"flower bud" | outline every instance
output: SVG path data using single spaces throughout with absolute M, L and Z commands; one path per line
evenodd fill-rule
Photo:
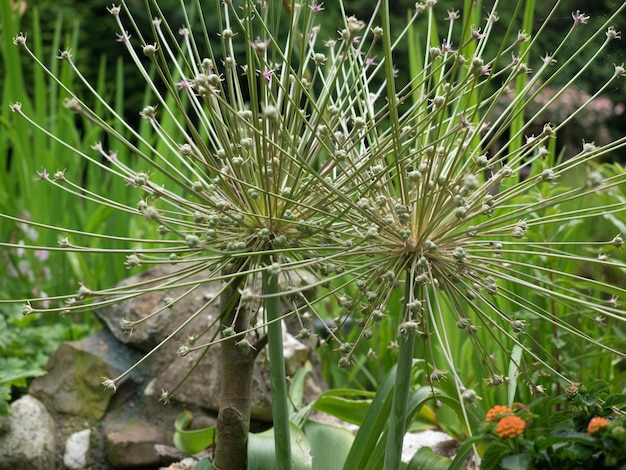
M 156 44 L 151 44 L 153 45 L 147 45 L 143 46 L 143 53 L 146 57 L 153 58 L 157 52 L 158 48 Z

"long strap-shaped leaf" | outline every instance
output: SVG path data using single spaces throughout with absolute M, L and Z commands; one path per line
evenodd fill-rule
M 394 366 L 390 371 L 379 388 L 367 414 L 357 433 L 350 452 L 347 457 L 344 467 L 345 470 L 358 470 L 365 469 L 378 440 L 385 430 L 387 425 L 392 401 L 392 392 L 396 374 L 396 367 Z

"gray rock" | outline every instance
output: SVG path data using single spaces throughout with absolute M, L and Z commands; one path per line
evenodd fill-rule
M 212 338 L 217 332 L 208 319 L 219 315 L 218 303 L 205 309 L 153 354 L 147 354 L 219 292 L 220 282 L 209 282 L 200 274 L 184 280 L 188 282 L 201 282 L 198 288 L 184 295 L 190 287 L 167 288 L 163 291 L 147 293 L 100 311 L 99 315 L 105 325 L 104 330 L 82 341 L 63 343 L 51 358 L 47 366 L 48 374 L 34 380 L 30 390 L 46 404 L 59 423 L 57 441 L 65 444 L 63 460 L 69 470 L 150 467 L 170 464 L 183 458 L 171 458 L 175 418 L 186 409 L 194 414 L 194 426 L 203 427 L 215 424 L 219 407 L 221 360 L 219 343 L 206 351 L 194 351 L 184 357 L 178 357 L 177 350 L 190 336 L 207 330 L 205 338 Z M 251 430 L 265 430 L 271 417 L 271 396 L 269 372 L 265 351 L 261 351 L 255 364 Z M 305 403 L 316 397 L 324 387 L 312 348 L 314 338 L 308 346 L 285 334 L 286 366 L 291 374 L 306 361 L 314 362 L 314 373 L 308 376 L 305 388 Z M 121 283 L 127 286 L 138 282 L 150 285 L 174 272 L 171 266 L 160 266 Z M 131 335 L 121 331 L 120 324 L 125 319 L 133 321 L 148 316 L 163 306 L 164 297 L 182 298 L 170 308 L 136 326 Z M 103 391 L 102 377 L 115 378 L 139 362 L 139 366 L 118 383 L 116 393 Z M 287 329 L 297 333 L 302 326 L 297 318 L 287 319 Z M 161 403 L 159 399 L 163 390 L 175 391 L 168 405 Z M 265 333 L 260 330 L 249 335 L 251 342 Z M 55 468 L 54 466 L 38 465 L 26 468 Z M 193 370 L 182 387 L 177 385 Z M 292 308 L 284 302 L 283 307 L 286 312 Z M 0 470 L 4 461 L 0 455 Z
M 17 400 L 11 405 L 10 428 L 6 433 L 0 436 L 0 470 L 21 470 L 44 469 L 54 469 L 56 465 L 55 458 L 56 446 L 55 433 L 56 429 L 54 421 L 42 403 L 34 397 L 27 395 Z
M 82 341 L 62 343 L 52 356 L 46 367 L 48 373 L 34 380 L 29 390 L 30 394 L 41 400 L 49 410 L 98 420 L 104 416 L 113 394 L 104 390 L 102 383 L 103 377 L 113 378 L 133 365 L 141 356 L 138 352 L 114 341 L 113 336 L 107 331 L 103 331 Z
M 115 424 L 107 425 L 104 430 L 105 447 L 106 457 L 109 464 L 115 468 L 127 468 L 147 466 L 159 466 L 161 461 L 158 453 L 155 448 L 155 444 L 165 444 L 168 440 L 165 431 L 142 421 L 137 421 L 124 424 Z
M 185 267 L 166 265 L 157 265 L 156 267 L 120 282 L 116 287 L 127 287 L 142 282 L 142 288 L 164 286 L 160 290 L 144 294 L 129 300 L 106 307 L 96 311 L 97 316 L 102 320 L 118 341 L 133 346 L 146 354 L 157 346 L 210 299 L 215 297 L 219 291 L 220 282 L 208 282 L 204 273 L 195 274 L 180 281 L 187 283 L 205 283 L 189 292 L 190 286 L 169 288 L 165 284 L 171 281 L 170 276 Z M 215 318 L 219 315 L 219 302 L 214 302 L 192 321 L 169 343 L 185 342 L 188 336 L 196 333 L 208 326 L 208 316 Z M 163 310 L 156 316 L 135 326 L 130 334 L 122 330 L 122 321 L 127 320 L 133 322 L 144 318 L 160 309 Z M 172 308 L 163 308 L 167 299 L 179 299 Z
M 211 325 L 211 320 L 219 316 L 219 302 L 215 301 L 207 306 L 176 335 L 167 343 L 162 345 L 140 371 L 151 383 L 151 391 L 155 392 L 177 390 L 173 398 L 177 401 L 214 411 L 218 411 L 221 382 L 221 350 L 219 344 L 213 346 L 207 351 L 198 350 L 179 358 L 177 351 L 181 344 L 186 344 L 188 337 L 194 337 L 204 332 L 203 338 L 212 338 L 216 333 L 217 325 Z M 169 335 L 219 293 L 221 282 L 207 281 L 205 274 L 200 273 L 184 279 L 186 283 L 201 282 L 200 287 L 190 292 L 188 287 L 165 288 L 161 291 L 150 292 L 100 310 L 96 313 L 119 341 L 146 353 L 162 343 Z M 255 363 L 252 399 L 252 419 L 271 420 L 271 397 L 269 368 L 262 352 Z M 161 284 L 181 266 L 159 265 L 143 273 L 123 281 L 119 286 L 129 286 L 142 282 L 146 287 Z M 288 369 L 292 373 L 309 358 L 310 347 L 299 342 L 292 336 L 286 335 L 285 344 L 289 356 L 285 358 Z M 138 324 L 130 335 L 121 331 L 122 320 L 136 321 L 162 309 L 166 298 L 179 300 L 171 308 L 162 310 L 159 314 Z M 294 285 L 306 285 L 306 280 L 299 278 L 292 281 Z M 187 377 L 191 368 L 195 368 L 192 375 Z M 284 304 L 284 312 L 291 308 Z M 184 386 L 177 387 L 184 378 Z
M 63 461 L 68 470 L 82 470 L 88 468 L 90 451 L 91 429 L 85 429 L 71 435 L 66 441 L 65 450 Z

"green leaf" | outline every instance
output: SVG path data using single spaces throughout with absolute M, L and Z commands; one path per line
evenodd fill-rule
M 313 470 L 341 470 L 354 440 L 354 437 L 350 431 L 342 427 L 325 424 L 312 421 L 308 421 L 304 427 L 305 433 L 311 447 L 312 465 Z
M 10 387 L 0 386 L 0 416 L 8 416 L 10 413 L 9 401 L 11 398 L 10 391 Z
M 46 374 L 46 372 L 42 370 L 29 370 L 27 371 L 11 372 L 5 375 L 0 375 L 0 385 L 12 385 L 18 387 L 27 387 L 27 380 L 25 379 L 41 376 Z
M 562 411 L 560 412 L 556 412 L 551 415 L 549 419 L 549 429 L 554 429 L 562 427 L 572 427 L 573 425 L 572 421 L 573 413 L 569 411 Z
M 176 448 L 185 453 L 190 454 L 195 454 L 207 448 L 211 445 L 217 442 L 217 430 L 216 426 L 194 430 L 186 430 L 193 418 L 192 412 L 185 411 L 175 419 L 175 433 L 173 438 Z
M 458 470 L 464 468 L 464 464 L 466 460 L 474 449 L 474 445 L 479 443 L 483 440 L 483 436 L 476 436 L 476 435 L 469 438 L 462 442 L 457 451 L 457 453 L 450 466 L 448 470 Z
M 316 410 L 323 412 L 342 420 L 353 424 L 360 425 L 364 420 L 373 401 L 367 398 L 356 398 L 357 394 L 363 396 L 365 392 L 353 390 L 330 390 L 320 395 L 315 401 L 312 406 Z
M 481 466 L 480 465 L 481 470 L 495 470 L 501 468 L 501 462 L 511 451 L 508 447 L 499 443 L 495 443 L 489 446 L 482 457 Z
M 274 430 L 273 428 L 261 433 L 253 434 L 249 434 L 248 447 L 248 465 L 247 470 L 276 470 L 278 466 L 275 453 L 275 441 Z M 290 424 L 290 433 L 292 470 L 311 470 L 312 466 L 311 449 L 305 434 L 296 425 Z
M 597 445 L 596 439 L 586 433 L 568 430 L 561 430 L 553 432 L 549 437 L 536 442 L 538 447 L 543 448 L 556 444 L 570 444 L 577 443 L 585 445 L 593 446 Z
M 626 234 L 626 223 L 624 223 L 624 221 L 612 214 L 603 214 L 603 217 L 611 222 L 622 234 Z
M 197 463 L 194 468 L 194 470 L 212 470 L 213 467 L 211 462 L 207 457 L 200 459 Z
M 522 353 L 522 348 L 516 344 L 513 348 L 510 357 L 508 379 L 509 379 L 508 386 L 508 395 L 507 404 L 510 408 L 514 401 L 515 395 L 517 388 L 517 380 Z
M 626 394 L 618 394 L 610 396 L 604 403 L 603 406 L 605 408 L 614 407 L 620 409 L 626 406 Z
M 395 380 L 396 370 L 395 365 L 387 375 L 380 386 L 358 431 L 344 467 L 347 470 L 357 470 L 366 468 L 376 447 L 376 445 L 387 426 L 392 400 L 392 396 L 393 384 Z
M 520 454 L 510 455 L 503 457 L 501 465 L 504 470 L 525 470 L 529 468 L 530 464 L 530 456 L 525 453 Z
M 452 461 L 448 458 L 435 453 L 430 447 L 421 447 L 414 455 L 407 466 L 407 470 L 449 470 Z
M 304 365 L 297 370 L 291 382 L 289 393 L 289 397 L 292 404 L 295 408 L 301 407 L 304 387 L 304 383 L 307 375 L 311 372 L 312 368 L 310 361 L 307 361 Z

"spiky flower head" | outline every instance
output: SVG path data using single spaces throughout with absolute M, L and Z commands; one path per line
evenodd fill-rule
M 175 33 L 163 18 L 154 19 L 152 34 L 131 30 L 129 5 L 111 7 L 119 42 L 151 90 L 154 100 L 140 112 L 146 132 L 139 132 L 121 117 L 101 95 L 94 96 L 107 116 L 99 116 L 69 88 L 66 108 L 99 126 L 112 142 L 130 148 L 136 158 L 122 159 L 99 143 L 88 152 L 61 141 L 62 145 L 137 191 L 135 201 L 110 201 L 106 195 L 88 192 L 59 169 L 51 179 L 45 169 L 40 172 L 41 180 L 106 206 L 135 215 L 152 228 L 152 236 L 116 238 L 129 246 L 123 251 L 128 269 L 163 263 L 180 265 L 177 273 L 156 281 L 163 287 L 179 285 L 196 272 L 222 282 L 238 296 L 238 311 L 262 315 L 255 302 L 261 275 L 282 279 L 290 296 L 302 294 L 301 268 L 313 273 L 318 292 L 314 300 L 300 298 L 311 307 L 332 294 L 343 318 L 358 318 L 356 338 L 342 339 L 340 328 L 331 328 L 330 335 L 339 339 L 340 366 L 351 366 L 356 345 L 369 339 L 387 319 L 400 342 L 417 337 L 420 355 L 426 359 L 429 383 L 445 383 L 448 376 L 460 399 L 467 388 L 454 351 L 463 343 L 473 344 L 481 360 L 484 385 L 501 385 L 520 376 L 532 385 L 546 376 L 571 382 L 576 369 L 559 353 L 562 336 L 624 358 L 624 350 L 591 336 L 583 324 L 600 316 L 619 326 L 626 319 L 616 300 L 625 289 L 585 275 L 589 267 L 624 269 L 612 256 L 618 256 L 622 237 L 590 242 L 567 239 L 567 228 L 599 216 L 609 217 L 623 210 L 623 202 L 579 209 L 572 202 L 616 189 L 626 179 L 623 172 L 608 176 L 594 169 L 582 183 L 576 169 L 588 170 L 596 158 L 625 145 L 624 139 L 605 145 L 586 144 L 567 160 L 558 158 L 553 140 L 568 122 L 584 111 L 586 103 L 565 119 L 534 130 L 523 112 L 540 91 L 571 62 L 559 46 L 545 55 L 536 71 L 530 69 L 531 52 L 526 31 L 498 38 L 498 55 L 488 55 L 498 12 L 491 11 L 485 24 L 473 24 L 474 16 L 465 11 L 464 36 L 454 39 L 457 12 L 449 12 L 446 41 L 426 37 L 426 51 L 402 83 L 393 56 L 422 16 L 432 32 L 437 11 L 436 1 L 418 2 L 409 27 L 397 33 L 390 28 L 388 3 L 368 20 L 345 15 L 329 40 L 322 43 L 315 21 L 332 7 L 318 2 L 295 2 L 283 12 L 267 2 L 241 1 L 215 2 L 220 31 L 196 36 L 190 23 Z M 70 313 L 140 295 L 145 285 L 103 290 L 82 288 L 54 311 Z M 244 327 L 222 323 L 222 337 L 236 339 L 245 350 L 256 348 L 245 336 L 258 323 L 252 320 Z M 616 65 L 588 102 L 622 78 L 623 67 Z M 564 43 L 575 37 L 589 18 L 577 11 Z M 607 37 L 593 55 L 598 58 L 619 34 L 607 24 Z M 85 253 L 89 248 L 72 243 L 69 235 L 57 249 Z M 551 330 L 554 348 L 537 340 L 541 324 Z M 560 89 L 538 114 L 572 86 L 582 70 Z M 59 56 L 82 79 L 70 53 Z M 11 109 L 46 132 L 15 103 Z M 219 341 L 211 338 L 204 344 L 181 349 L 184 354 Z M 14 42 L 34 57 L 22 34 Z M 156 85 L 150 67 L 158 72 L 162 85 Z M 176 299 L 152 314 L 175 307 Z

